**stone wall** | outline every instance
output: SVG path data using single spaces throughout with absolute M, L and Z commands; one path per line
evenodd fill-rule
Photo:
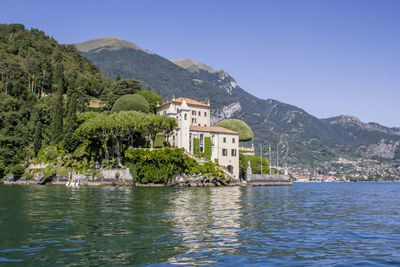
M 246 177 L 246 182 L 290 182 L 290 180 L 289 176 L 285 175 L 279 175 L 261 174 L 247 174 Z
M 101 171 L 104 179 L 109 180 L 116 179 L 117 177 L 117 173 L 119 173 L 119 177 L 118 180 L 133 180 L 130 172 L 128 168 L 124 169 L 102 169 Z

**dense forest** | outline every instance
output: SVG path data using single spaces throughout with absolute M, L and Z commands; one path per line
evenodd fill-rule
M 122 79 L 118 78 L 114 81 L 104 75 L 88 60 L 80 55 L 74 46 L 58 44 L 54 39 L 37 29 L 26 29 L 22 24 L 1 24 L 0 30 L 0 178 L 12 171 L 15 165 L 19 167 L 38 156 L 42 150 L 52 146 L 67 153 L 73 153 L 81 148 L 83 144 L 87 145 L 87 141 L 77 134 L 79 128 L 79 133 L 85 133 L 81 130 L 88 125 L 94 125 L 93 114 L 87 111 L 103 112 L 103 118 L 108 118 L 115 102 L 123 95 L 138 93 L 148 101 L 150 112 L 154 111 L 156 102 L 162 101 L 160 96 L 151 92 L 150 88 L 142 91 L 142 86 L 139 82 L 132 79 Z M 110 138 L 105 141 L 106 148 L 120 139 L 113 136 L 111 131 Z M 143 135 L 147 134 L 151 136 L 150 140 L 154 141 L 155 134 L 141 132 L 136 135 L 137 140 L 143 140 Z M 163 122 L 169 130 L 174 122 Z M 110 131 L 122 129 L 110 127 Z M 131 141 L 126 141 L 126 146 L 130 145 Z M 105 157 L 101 153 L 96 156 Z

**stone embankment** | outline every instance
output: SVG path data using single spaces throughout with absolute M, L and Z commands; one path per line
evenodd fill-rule
M 72 172 L 69 177 L 65 176 L 58 177 L 56 176 L 49 177 L 45 179 L 43 173 L 38 173 L 31 179 L 27 180 L 24 178 L 16 178 L 13 174 L 6 176 L 3 180 L 4 184 L 17 184 L 38 185 L 47 184 L 77 186 L 166 186 L 189 187 L 223 186 L 232 185 L 240 185 L 240 182 L 235 180 L 221 180 L 214 178 L 204 177 L 201 175 L 186 175 L 184 174 L 180 175 L 175 179 L 167 184 L 142 184 L 134 182 L 128 169 L 114 169 L 110 170 L 104 169 L 101 172 L 101 177 L 94 177 Z
M 292 185 L 292 181 L 291 183 L 290 178 L 288 175 L 279 175 L 259 174 L 247 174 L 246 177 L 246 182 L 248 185 L 261 186 L 281 186 Z

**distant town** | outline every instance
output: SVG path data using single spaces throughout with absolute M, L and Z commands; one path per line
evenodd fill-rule
M 399 181 L 400 173 L 400 163 L 396 162 L 382 162 L 377 160 L 360 158 L 349 160 L 351 159 L 339 158 L 337 161 L 325 162 L 320 166 L 315 168 L 293 167 L 289 167 L 288 170 L 289 175 L 296 181 L 301 182 L 310 182 L 314 181 L 318 182 L 361 181 Z

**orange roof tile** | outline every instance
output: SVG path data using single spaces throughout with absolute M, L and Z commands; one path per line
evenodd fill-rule
M 210 105 L 203 102 L 201 102 L 188 98 L 180 97 L 173 100 L 167 101 L 159 106 L 163 106 L 173 102 L 180 103 L 182 103 L 184 99 L 188 105 L 193 105 L 209 107 Z
M 191 125 L 190 127 L 190 131 L 207 132 L 223 133 L 230 134 L 239 134 L 236 132 L 222 127 L 212 126 L 199 126 Z

